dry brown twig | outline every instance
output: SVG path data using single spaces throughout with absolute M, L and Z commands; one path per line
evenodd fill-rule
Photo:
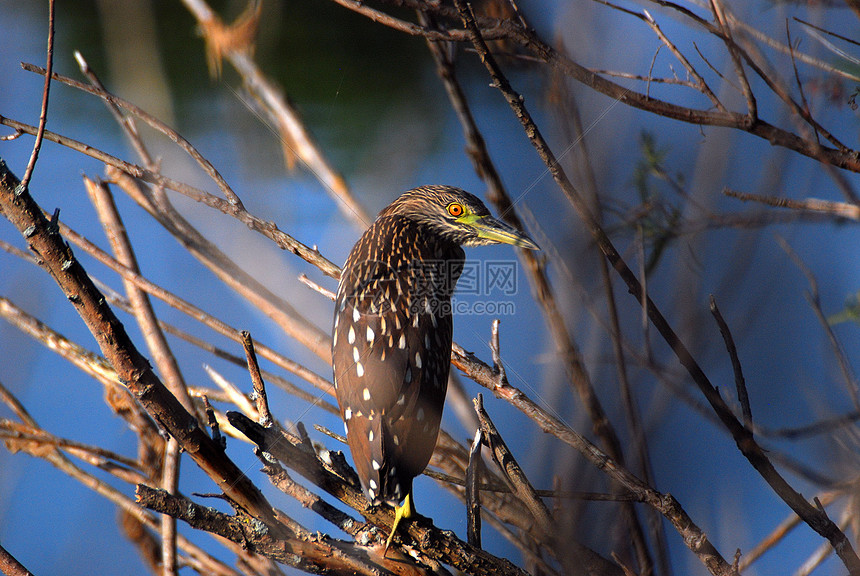
M 55 29 L 54 23 L 55 9 L 55 4 L 54 0 L 49 0 L 49 11 L 47 49 L 47 62 L 46 66 L 47 72 L 45 76 L 38 128 L 35 134 L 35 140 L 32 152 L 20 184 L 25 189 L 27 188 L 33 173 L 39 154 L 44 136 L 47 119 L 49 97 L 51 82 L 51 71 L 53 68 L 53 56 Z
M 465 498 L 467 514 L 467 540 L 469 544 L 477 548 L 481 548 L 481 507 L 479 486 L 481 462 L 480 454 L 483 441 L 482 429 L 478 428 L 470 450 L 469 464 L 466 472 L 465 489 Z
M 253 341 L 249 332 L 243 330 L 242 334 L 243 346 L 245 351 L 248 368 L 251 377 L 253 388 L 253 397 L 255 401 L 260 425 L 267 427 L 272 426 L 274 422 L 269 407 L 268 399 L 255 351 Z
M 860 206 L 852 203 L 841 202 L 812 198 L 797 200 L 783 197 L 767 196 L 762 196 L 726 189 L 723 193 L 728 196 L 744 201 L 752 201 L 775 207 L 786 208 L 803 212 L 827 214 L 835 218 L 842 218 L 860 221 Z

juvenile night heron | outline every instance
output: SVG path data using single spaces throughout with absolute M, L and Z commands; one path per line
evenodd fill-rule
M 387 549 L 401 519 L 414 515 L 411 493 L 413 479 L 425 469 L 435 448 L 446 393 L 452 342 L 451 297 L 466 255 L 461 247 L 504 243 L 536 250 L 538 246 L 522 233 L 493 218 L 479 199 L 460 189 L 447 186 L 426 186 L 407 191 L 385 208 L 353 248 L 346 261 L 337 293 L 333 326 L 332 354 L 335 386 L 348 441 L 363 489 L 374 506 L 386 501 L 395 507 L 396 513 L 393 529 L 385 545 Z

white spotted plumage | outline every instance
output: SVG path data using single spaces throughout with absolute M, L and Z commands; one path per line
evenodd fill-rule
M 443 213 L 448 203 L 455 200 L 484 215 L 487 211 L 468 193 L 442 187 L 429 187 L 407 193 L 383 211 L 354 247 L 344 265 L 337 296 L 333 339 L 333 367 L 338 376 L 336 390 L 357 472 L 368 497 L 374 503 L 399 503 L 411 490 L 413 478 L 421 472 L 429 460 L 436 442 L 450 367 L 452 321 L 448 302 L 462 267 L 447 263 L 463 261 L 465 255 L 457 242 L 444 235 L 429 233 L 408 209 L 418 201 L 438 204 Z M 443 271 L 438 261 L 447 261 Z

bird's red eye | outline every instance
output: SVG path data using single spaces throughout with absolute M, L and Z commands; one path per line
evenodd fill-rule
M 452 203 L 448 205 L 447 210 L 450 215 L 454 217 L 459 217 L 463 215 L 464 209 L 462 205 L 458 203 Z

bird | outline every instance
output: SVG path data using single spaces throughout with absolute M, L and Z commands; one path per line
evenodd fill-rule
M 433 185 L 407 190 L 383 210 L 350 251 L 343 268 L 336 295 L 332 332 L 332 362 L 336 394 L 351 454 L 365 495 L 373 506 L 387 503 L 395 508 L 395 520 L 385 546 L 386 553 L 402 520 L 416 515 L 412 494 L 413 479 L 424 471 L 436 446 L 448 383 L 452 344 L 452 295 L 466 259 L 463 247 L 504 243 L 528 249 L 540 249 L 528 236 L 494 217 L 478 197 L 453 186 Z

